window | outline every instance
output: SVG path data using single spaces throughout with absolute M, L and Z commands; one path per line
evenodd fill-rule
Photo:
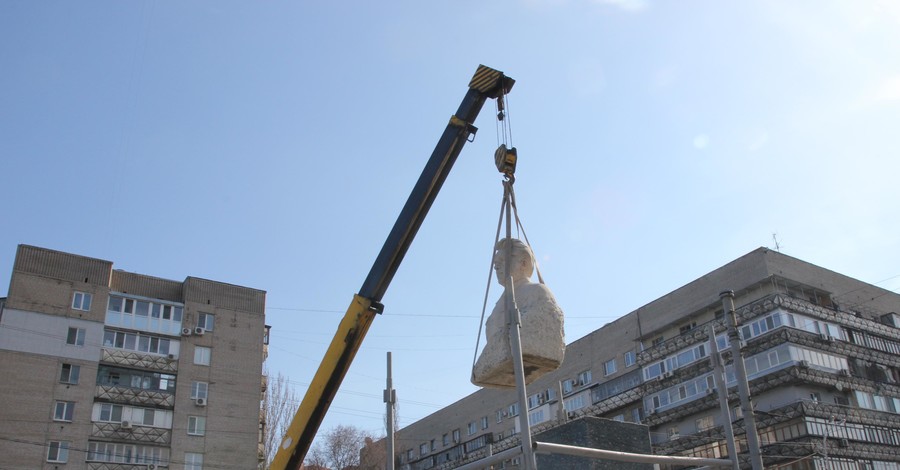
M 210 366 L 211 348 L 196 346 L 194 353 L 194 364 Z
M 78 292 L 76 291 L 73 297 L 72 308 L 76 310 L 90 311 L 92 298 L 92 294 L 88 293 Z
M 460 440 L 460 430 L 458 429 L 456 429 L 452 431 L 452 438 L 454 443 L 458 443 Z
M 714 422 L 713 417 L 712 415 L 706 416 L 695 420 L 696 428 L 698 432 L 704 431 L 710 429 L 714 427 Z
M 586 371 L 584 371 L 578 374 L 577 378 L 577 382 L 579 386 L 585 385 L 591 382 L 592 378 L 592 375 L 590 370 Z
M 519 414 L 519 403 L 514 403 L 510 405 L 509 405 L 507 409 L 507 412 L 508 416 L 512 417 L 520 415 Z
M 148 371 L 144 371 L 107 366 L 101 365 L 98 370 L 97 379 L 97 385 L 124 387 L 146 390 L 156 390 L 174 393 L 175 389 L 175 375 L 164 374 Z
M 642 408 L 638 407 L 631 410 L 631 414 L 632 422 L 636 423 L 640 423 L 642 418 Z
M 696 328 L 696 322 L 692 322 L 687 324 L 686 324 L 679 327 L 679 334 L 684 334 Z
M 105 330 L 104 333 L 103 346 L 162 355 L 168 355 L 170 350 L 175 351 L 170 340 L 165 338 L 143 334 L 139 334 L 128 332 Z
M 676 439 L 680 437 L 680 432 L 678 427 L 676 426 L 672 426 L 674 427 L 669 427 L 667 430 L 667 434 L 670 439 Z
M 408 449 L 406 453 L 406 458 L 407 462 L 408 462 L 412 461 L 413 457 L 413 449 Z
M 428 451 L 428 444 L 426 443 L 422 443 L 421 445 L 420 443 L 419 452 L 420 456 L 423 456 L 427 455 Z
M 67 337 L 66 343 L 70 345 L 83 346 L 85 341 L 85 329 L 73 327 L 69 327 Z
M 431 439 L 430 442 L 430 451 L 435 451 L 437 448 L 435 439 Z
M 146 409 L 136 408 L 132 410 L 132 418 L 134 422 L 142 424 L 148 426 L 156 426 L 156 411 L 152 409 Z
M 564 408 L 570 412 L 575 411 L 584 407 L 585 405 L 584 394 L 579 394 L 569 399 L 564 401 Z
M 207 399 L 208 397 L 208 383 L 195 381 L 193 383 L 192 381 L 191 399 L 196 399 L 200 398 Z
M 55 405 L 54 416 L 54 421 L 64 421 L 71 422 L 72 420 L 75 402 L 56 401 Z
M 199 416 L 188 416 L 188 425 L 187 434 L 192 435 L 201 436 L 205 435 L 205 417 Z
M 159 468 L 169 466 L 169 456 L 168 449 L 155 446 L 149 446 L 119 443 L 111 443 L 91 441 L 88 446 L 86 461 L 91 462 L 105 462 L 123 464 L 135 464 L 142 465 L 141 469 L 146 469 L 149 464 L 155 465 Z M 102 466 L 98 468 L 120 468 L 123 466 Z M 125 468 L 138 468 L 128 466 Z
M 528 408 L 531 409 L 543 404 L 544 398 L 543 392 L 535 394 L 528 397 Z
M 629 367 L 634 365 L 636 362 L 636 356 L 634 351 L 627 351 L 624 355 L 624 361 L 625 367 Z
M 202 470 L 203 454 L 185 452 L 185 459 L 184 470 Z
M 663 343 L 664 339 L 663 335 L 653 339 L 652 342 L 652 346 L 656 346 L 662 343 Z
M 105 403 L 100 405 L 100 410 L 99 417 L 98 421 L 107 422 L 122 422 L 122 416 L 123 406 Z
M 79 379 L 80 371 L 80 366 L 66 363 L 61 365 L 59 381 L 60 383 L 69 384 L 77 384 Z
M 442 436 L 442 443 L 444 446 L 448 446 L 449 444 L 449 434 L 445 433 Z
M 47 459 L 48 462 L 65 463 L 67 462 L 68 456 L 69 442 L 65 441 L 49 441 Z
M 106 315 L 106 325 L 159 333 L 177 335 L 181 333 L 183 311 L 183 307 L 175 305 L 163 304 L 156 302 L 126 298 L 115 295 L 110 295 Z
M 477 430 L 476 423 L 474 422 L 469 422 L 467 426 L 467 435 L 470 436 L 475 434 Z
M 481 418 L 481 429 L 487 429 L 489 424 L 488 420 L 489 421 L 487 416 L 485 416 Z
M 546 420 L 545 415 L 545 409 L 541 409 L 536 411 L 529 413 L 529 425 L 532 426 L 543 422 Z
M 503 419 L 503 410 L 497 410 L 496 413 L 496 423 L 501 423 Z
M 617 366 L 615 358 L 612 359 L 604 363 L 604 375 L 607 376 L 614 374 L 617 370 Z
M 203 328 L 207 331 L 213 331 L 214 327 L 214 315 L 212 314 L 200 312 L 198 315 L 198 321 L 197 326 Z

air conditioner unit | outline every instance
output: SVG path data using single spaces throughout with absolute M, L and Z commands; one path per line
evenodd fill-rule
M 195 327 L 193 331 L 194 334 L 200 336 L 202 336 L 205 332 L 206 331 L 205 328 L 201 327 Z
M 149 464 L 147 467 L 148 470 L 156 470 L 157 468 L 158 467 L 154 464 Z
M 120 424 L 120 428 L 123 429 L 132 429 L 132 423 L 128 421 L 122 421 Z
M 195 404 L 198 406 L 202 406 L 200 407 L 206 406 L 207 402 L 208 401 L 204 398 L 197 398 L 195 400 Z
M 189 336 L 192 334 L 192 330 L 189 328 L 182 328 L 181 333 L 184 336 Z
M 849 440 L 846 438 L 840 438 L 839 440 L 838 438 L 838 443 L 839 447 L 848 447 L 849 445 Z
M 667 371 L 663 373 L 662 376 L 664 379 L 669 378 L 670 378 L 673 376 L 673 372 L 671 371 Z
M 175 360 L 176 358 L 177 357 L 173 354 L 168 354 L 167 357 L 169 360 Z
M 850 371 L 846 369 L 842 369 L 838 371 L 841 376 L 850 377 Z
M 799 362 L 799 366 L 802 368 L 809 368 L 809 362 L 806 360 L 802 360 Z
M 828 341 L 829 340 L 829 336 L 825 333 L 821 333 L 819 336 L 820 340 L 824 341 Z
M 714 388 L 710 388 L 708 389 L 707 390 L 707 395 L 712 395 L 716 393 L 716 390 Z

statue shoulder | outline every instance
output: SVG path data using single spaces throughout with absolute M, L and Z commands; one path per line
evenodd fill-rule
M 556 301 L 555 297 L 550 289 L 545 284 L 535 283 L 527 283 L 526 285 L 520 286 L 516 296 L 524 302 L 535 301 L 545 301 L 549 300 L 555 303 Z

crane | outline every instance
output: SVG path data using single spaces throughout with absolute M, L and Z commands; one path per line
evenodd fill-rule
M 326 414 L 376 314 L 383 313 L 384 306 L 381 301 L 408 249 L 463 147 L 477 132 L 474 122 L 487 99 L 498 99 L 510 91 L 516 81 L 501 72 L 480 64 L 469 84 L 469 88 L 457 111 L 450 119 L 359 291 L 354 296 L 294 416 L 270 465 L 270 470 L 295 470 L 299 469 Z

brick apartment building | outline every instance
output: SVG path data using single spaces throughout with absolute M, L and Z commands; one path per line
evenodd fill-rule
M 264 314 L 265 291 L 191 277 L 182 282 L 115 270 L 112 262 L 31 246 L 19 245 L 7 297 L 0 304 L 0 466 L 5 469 L 89 469 L 93 470 L 170 469 L 254 469 L 260 463 L 262 422 L 259 404 L 266 384 L 262 371 L 268 335 Z
M 514 391 L 482 389 L 400 430 L 396 435 L 397 462 L 407 470 L 450 469 L 519 444 L 518 414 L 527 412 L 533 433 L 551 429 L 568 420 L 589 416 L 648 425 L 654 454 L 719 458 L 728 456 L 723 429 L 724 418 L 733 421 L 743 468 L 748 468 L 746 438 L 729 352 L 725 354 L 731 416 L 723 418 L 713 384 L 709 324 L 714 326 L 720 351 L 728 344 L 720 292 L 734 290 L 737 316 L 765 468 L 856 470 L 900 469 L 900 315 L 900 295 L 762 247 L 568 344 L 563 366 L 528 386 L 529 410 L 520 410 Z M 516 467 L 518 462 L 510 459 L 500 467 Z

